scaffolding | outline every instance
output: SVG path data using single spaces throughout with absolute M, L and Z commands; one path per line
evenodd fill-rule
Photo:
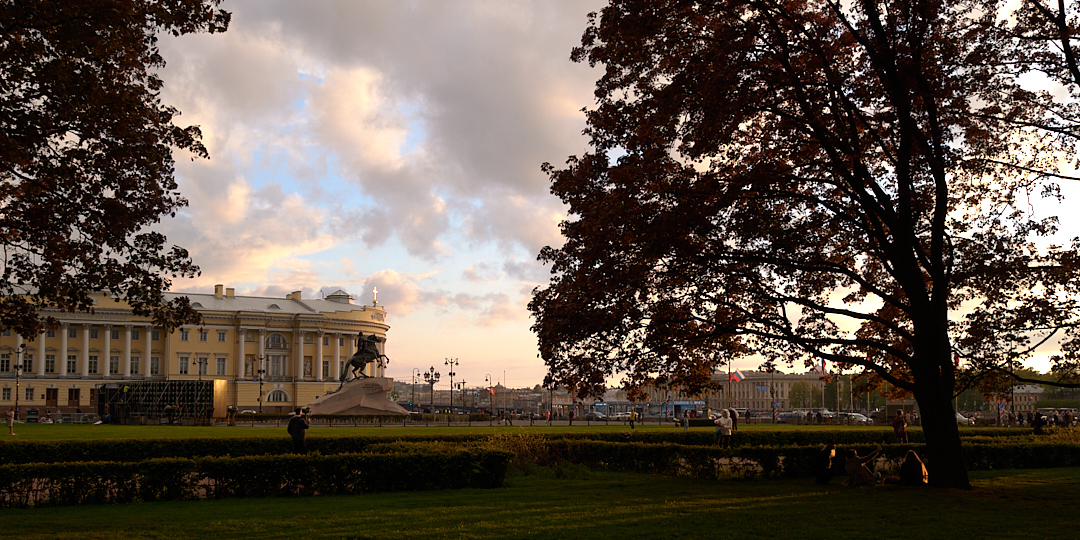
M 212 381 L 180 381 L 135 381 L 119 383 L 106 383 L 95 388 L 97 412 L 104 419 L 107 413 L 113 423 L 129 423 L 130 419 L 168 419 L 170 423 L 182 418 L 207 419 L 212 416 L 214 399 Z

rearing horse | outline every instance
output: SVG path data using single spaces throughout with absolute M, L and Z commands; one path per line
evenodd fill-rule
M 365 337 L 361 332 L 358 339 L 358 349 L 354 355 L 350 358 L 340 376 L 341 385 L 338 390 L 347 382 L 359 378 L 369 378 L 363 371 L 369 363 L 376 362 L 379 367 L 385 367 L 389 362 L 389 358 L 379 352 L 377 345 L 382 341 L 375 334 Z

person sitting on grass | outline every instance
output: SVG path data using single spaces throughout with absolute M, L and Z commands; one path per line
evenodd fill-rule
M 880 443 L 875 451 L 864 457 L 858 456 L 857 451 L 853 449 L 848 450 L 845 467 L 849 479 L 844 484 L 850 486 L 869 485 L 873 485 L 879 482 L 881 478 L 881 474 L 870 470 L 865 464 L 877 458 L 883 450 Z
M 899 485 L 925 485 L 928 481 L 928 474 L 924 464 L 914 450 L 908 450 L 899 471 Z
M 815 465 L 817 472 L 817 484 L 824 485 L 828 484 L 831 480 L 835 473 L 833 462 L 836 455 L 836 442 L 832 439 L 828 439 L 825 445 L 819 452 Z

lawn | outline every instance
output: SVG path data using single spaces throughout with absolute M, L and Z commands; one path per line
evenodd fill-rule
M 806 480 L 711 481 L 621 473 L 592 472 L 577 467 L 559 471 L 544 469 L 530 475 L 514 475 L 501 489 L 376 494 L 351 496 L 206 501 L 77 507 L 0 510 L 4 538 L 214 538 L 304 539 L 369 538 L 541 538 L 576 539 L 682 538 L 695 539 L 724 537 L 747 538 L 1074 538 L 1080 522 L 1076 501 L 1080 500 L 1079 468 L 973 473 L 975 489 L 969 492 L 884 486 L 869 488 L 820 487 Z

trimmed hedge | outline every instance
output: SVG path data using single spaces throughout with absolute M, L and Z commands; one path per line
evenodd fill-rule
M 137 462 L 97 462 L 37 463 L 0 466 L 0 507 L 72 505 L 171 500 L 343 494 L 368 492 L 500 487 L 503 483 L 513 454 L 508 452 L 459 450 L 441 453 L 410 452 L 387 454 L 296 455 L 153 459 Z

